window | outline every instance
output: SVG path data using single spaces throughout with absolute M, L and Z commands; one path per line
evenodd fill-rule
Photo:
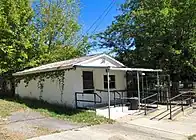
M 84 90 L 89 89 L 93 90 L 92 89 L 94 88 L 93 83 L 93 72 L 91 71 L 83 71 L 83 88 Z
M 116 88 L 115 79 L 115 75 L 109 75 L 110 80 L 109 78 L 110 82 L 110 88 Z M 104 75 L 104 89 L 107 89 L 108 88 L 108 84 L 107 75 Z

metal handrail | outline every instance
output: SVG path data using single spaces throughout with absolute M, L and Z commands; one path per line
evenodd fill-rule
M 149 96 L 142 99 L 142 101 L 146 100 L 157 95 L 159 93 L 155 93 L 155 94 Z
M 118 92 L 122 92 L 122 95 L 124 91 L 125 92 L 128 90 L 121 90 L 111 89 L 110 92 L 111 93 L 115 94 L 114 95 L 114 108 L 116 105 L 116 99 L 120 99 L 121 100 L 122 108 L 123 106 L 122 97 L 121 93 Z M 95 90 L 101 93 L 102 92 L 108 92 L 108 90 L 106 89 L 101 90 L 103 89 L 97 89 Z M 116 92 L 119 96 L 119 98 L 116 98 Z
M 149 104 L 151 105 L 157 103 L 157 109 L 158 107 L 158 93 L 154 93 L 156 94 L 153 94 L 142 99 L 143 100 L 140 100 L 145 102 L 144 108 L 145 107 L 144 113 L 145 113 L 146 116 L 147 114 L 147 100 L 148 100 L 153 97 L 157 96 L 157 100 L 152 103 Z
M 99 100 L 100 99 L 98 103 L 101 103 L 102 101 L 102 97 L 96 93 L 94 93 L 98 98 L 99 96 Z
M 108 90 L 103 89 L 105 90 L 99 89 L 95 89 L 96 91 L 103 92 L 107 92 Z
M 77 109 L 78 107 L 77 103 L 78 101 L 83 102 L 93 102 L 94 104 L 94 108 L 96 105 L 96 103 L 102 103 L 102 97 L 96 93 L 91 93 L 79 92 L 75 92 L 75 105 Z M 94 101 L 90 100 L 80 100 L 79 98 L 79 101 L 77 97 L 79 94 L 83 94 L 82 95 L 86 94 L 90 95 L 94 95 Z M 99 101 L 96 100 L 96 95 L 99 99 Z
M 182 93 L 180 94 L 179 94 L 169 99 L 169 101 L 171 101 L 177 98 L 178 97 L 182 96 L 182 95 L 186 93 Z
M 151 105 L 158 102 L 159 101 L 155 101 L 149 104 L 150 105 Z
M 114 94 L 114 108 L 116 105 L 116 99 L 120 99 L 122 107 L 123 107 L 122 97 L 120 93 L 117 91 L 115 91 Z M 115 94 L 117 93 L 119 96 L 119 98 L 116 98 Z
M 98 103 L 102 103 L 102 97 L 96 93 L 92 93 L 92 94 L 93 94 L 99 98 L 100 100 L 99 101 L 95 100 L 97 104 Z M 85 93 L 88 94 L 89 94 L 89 93 Z M 91 94 L 91 93 L 90 93 L 90 94 Z
M 184 111 L 183 105 L 183 101 L 185 101 L 190 100 L 189 104 L 191 107 L 192 103 L 192 96 L 190 92 L 190 95 L 184 95 L 189 93 L 188 92 L 186 93 L 182 93 L 175 96 L 169 99 L 168 98 L 167 107 L 170 111 L 169 115 L 170 113 L 170 118 L 168 119 L 172 119 L 172 112 L 176 111 L 177 109 L 173 110 L 171 109 L 177 106 L 181 103 L 181 110 Z M 181 97 L 180 100 L 182 102 L 179 103 L 178 101 L 175 105 L 174 103 L 174 107 L 172 107 L 172 103 L 171 102 L 177 98 L 180 97 Z M 182 98 L 186 96 L 188 96 L 188 98 L 184 99 L 185 98 Z
M 121 99 L 121 94 L 117 91 L 114 92 L 117 93 Z
M 120 90 L 114 89 L 110 89 L 110 92 L 124 92 L 128 90 Z M 96 91 L 103 92 L 108 92 L 108 90 L 106 89 L 101 90 L 103 89 L 96 89 Z

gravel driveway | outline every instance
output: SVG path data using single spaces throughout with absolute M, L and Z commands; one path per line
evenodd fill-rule
M 30 139 L 31 140 L 55 140 L 53 139 L 60 140 L 185 140 L 187 139 L 185 136 L 177 134 L 171 133 L 166 132 L 152 129 L 138 126 L 122 123 L 118 123 L 114 124 L 100 125 L 98 126 L 86 127 L 67 131 L 55 134 L 44 136 L 39 137 Z

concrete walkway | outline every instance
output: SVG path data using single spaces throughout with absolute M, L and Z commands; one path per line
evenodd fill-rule
M 191 135 L 196 134 L 196 110 L 194 110 L 191 114 L 184 116 L 179 117 L 179 118 L 172 121 L 167 119 L 158 121 L 159 120 L 149 120 L 150 116 L 143 117 L 139 116 L 138 118 L 129 117 L 131 118 L 127 117 L 124 119 L 120 119 L 118 123 L 113 124 L 103 125 L 88 127 L 81 128 L 70 130 L 63 132 L 55 134 L 44 136 L 39 137 L 31 139 L 32 140 L 54 140 L 52 139 L 62 140 L 66 139 L 67 140 L 79 140 L 77 139 L 84 140 L 130 140 L 187 140 L 187 137 Z
M 81 128 L 73 130 L 71 130 L 55 134 L 44 136 L 39 137 L 31 139 L 30 140 L 77 140 L 185 140 L 187 139 L 185 136 L 178 134 L 161 131 L 144 127 L 123 123 L 115 123 L 117 124 L 109 125 L 102 125 L 90 127 Z
M 185 136 L 189 136 L 195 134 L 196 134 L 196 110 L 192 110 L 194 111 L 192 113 L 188 115 L 184 115 L 173 120 L 166 119 L 158 121 L 159 120 L 150 120 L 150 118 L 148 117 L 142 117 L 135 119 L 129 119 L 121 121 L 122 122 L 126 122 L 127 124 L 139 126 L 162 131 L 169 132 L 177 134 L 180 134 Z

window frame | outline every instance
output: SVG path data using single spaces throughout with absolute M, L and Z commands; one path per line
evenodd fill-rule
M 116 76 L 114 75 L 109 75 L 110 81 L 109 80 L 110 85 L 110 89 L 116 89 Z M 108 84 L 107 75 L 104 75 L 103 78 L 103 83 L 104 89 L 107 89 L 108 88 Z M 112 81 L 112 79 L 113 79 L 113 80 Z
M 93 72 L 92 71 L 83 71 L 83 76 L 82 77 L 83 77 L 83 90 L 92 90 L 94 88 Z M 85 76 L 84 76 L 85 74 L 88 74 L 91 73 L 91 76 L 87 76 L 87 79 L 85 78 Z M 91 87 L 92 87 L 92 89 L 86 87 L 88 87 L 88 84 L 90 83 Z M 92 76 L 92 77 L 91 76 Z M 88 83 L 89 82 L 89 83 Z M 91 82 L 91 83 L 90 82 Z

